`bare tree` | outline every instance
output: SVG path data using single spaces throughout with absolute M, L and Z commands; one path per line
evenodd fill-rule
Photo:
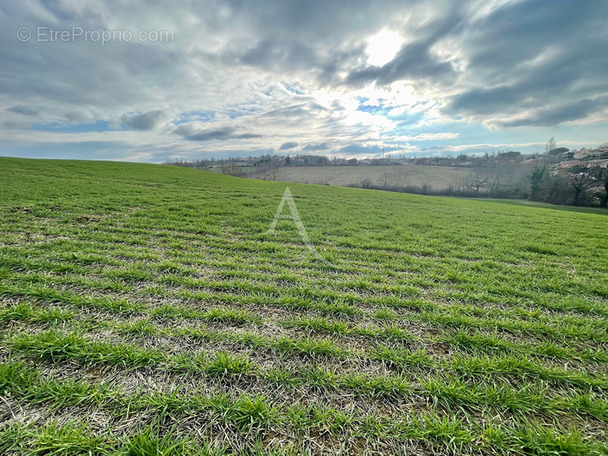
M 457 194 L 463 194 L 463 196 L 466 192 L 467 186 L 467 177 L 463 176 L 456 176 L 453 181 L 452 186 Z
M 545 145 L 545 153 L 547 153 L 547 154 L 551 151 L 557 148 L 557 144 L 555 138 L 553 137 L 551 137 L 547 142 Z
M 608 168 L 599 168 L 598 175 L 598 179 L 600 182 L 602 187 L 603 193 L 600 197 L 601 201 L 601 205 L 608 208 Z
M 391 188 L 396 189 L 402 188 L 407 184 L 408 171 L 405 166 L 399 165 L 391 167 L 389 171 L 384 172 L 380 179 L 380 186 L 385 189 Z
M 280 167 L 278 162 L 274 161 L 269 161 L 262 165 L 260 170 L 259 177 L 262 180 L 266 180 L 275 181 L 278 179 L 279 171 Z
M 227 175 L 234 176 L 242 176 L 242 172 L 241 168 L 235 161 L 231 160 L 223 160 L 220 164 L 220 172 Z
M 490 194 L 493 196 L 499 195 L 498 194 L 501 183 L 500 175 L 496 174 L 495 174 L 493 178 L 491 179 L 490 188 Z
M 579 205 L 581 197 L 586 191 L 593 187 L 598 185 L 598 179 L 601 168 L 590 168 L 583 166 L 577 166 L 570 169 L 569 181 L 574 190 L 574 205 Z
M 403 165 L 399 165 L 393 169 L 393 172 L 391 177 L 393 182 L 393 186 L 396 188 L 400 188 L 405 186 L 407 182 L 409 169 Z
M 389 172 L 384 172 L 382 176 L 380 178 L 380 184 L 381 188 L 386 189 L 390 188 L 389 187 L 390 176 Z
M 486 176 L 482 175 L 479 171 L 475 173 L 471 173 L 466 183 L 467 188 L 474 190 L 477 197 L 480 193 L 480 189 L 486 186 L 489 180 Z

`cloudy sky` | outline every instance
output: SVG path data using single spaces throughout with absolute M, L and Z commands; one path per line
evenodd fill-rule
M 359 0 L 221 0 L 211 1 L 113 0 L 34 0 L 0 2 L 0 155 L 28 157 L 105 159 L 158 162 L 169 160 L 248 155 L 313 153 L 334 156 L 371 156 L 386 153 L 413 155 L 480 153 L 509 149 L 531 152 L 542 151 L 548 138 L 554 135 L 559 146 L 575 148 L 596 146 L 608 140 L 608 3 L 604 0 L 363 1 Z

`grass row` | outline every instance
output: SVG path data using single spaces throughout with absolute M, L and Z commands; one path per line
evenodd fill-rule
M 555 416 L 564 411 L 583 413 L 608 423 L 608 402 L 593 392 L 580 393 L 572 391 L 567 398 L 564 393 L 558 398 L 550 398 L 548 385 L 540 390 L 533 382 L 519 390 L 489 379 L 478 379 L 474 382 L 468 382 L 457 376 L 440 372 L 417 377 L 410 375 L 386 375 L 382 376 L 352 373 L 342 374 L 317 366 L 310 368 L 303 367 L 295 371 L 281 368 L 263 369 L 244 356 L 232 356 L 226 352 L 218 352 L 214 358 L 204 355 L 193 356 L 188 353 L 177 355 L 168 355 L 159 350 L 145 349 L 132 344 L 114 344 L 107 342 L 93 342 L 73 332 L 67 334 L 53 330 L 44 333 L 19 335 L 7 341 L 13 350 L 40 361 L 47 360 L 58 363 L 75 360 L 83 365 L 113 365 L 131 369 L 154 367 L 177 372 L 181 371 L 194 372 L 210 376 L 247 375 L 284 386 L 321 388 L 328 391 L 347 390 L 354 394 L 368 396 L 380 396 L 425 397 L 432 403 L 475 410 L 488 406 L 512 412 L 532 412 Z M 286 338 L 276 341 L 276 349 L 288 353 L 326 354 L 328 348 L 317 342 L 309 341 L 295 341 Z M 388 355 L 378 352 L 383 361 L 390 359 L 401 367 L 424 361 L 425 357 L 421 353 L 405 354 L 398 361 L 393 351 Z M 463 369 L 456 365 L 455 372 L 471 370 L 470 366 L 462 362 Z M 268 347 L 267 342 L 259 337 L 256 348 Z
M 450 341 L 456 346 L 471 352 L 471 356 L 455 353 L 447 358 L 441 358 L 428 354 L 422 349 L 415 350 L 387 344 L 380 341 L 406 343 L 413 341 L 412 335 L 396 326 L 391 325 L 380 328 L 352 328 L 343 323 L 318 319 L 290 319 L 279 321 L 279 325 L 302 327 L 345 335 L 356 335 L 374 338 L 375 343 L 371 350 L 366 352 L 352 350 L 329 340 L 310 338 L 272 337 L 248 331 L 235 332 L 228 330 L 189 328 L 170 329 L 156 326 L 149 320 L 140 320 L 134 323 L 125 323 L 115 329 L 128 334 L 143 336 L 185 337 L 238 344 L 257 349 L 266 349 L 282 352 L 290 352 L 313 356 L 324 356 L 337 359 L 352 358 L 389 363 L 400 369 L 407 367 L 454 371 L 469 375 L 490 375 L 505 374 L 522 378 L 529 376 L 591 388 L 608 388 L 608 377 L 602 374 L 590 375 L 584 372 L 556 367 L 546 367 L 529 359 L 520 357 L 519 347 L 491 336 L 473 335 L 460 331 L 450 336 L 439 338 L 440 341 Z M 259 317 L 244 310 L 224 309 L 217 308 L 206 312 L 198 312 L 167 305 L 154 309 L 150 316 L 165 318 L 194 318 L 231 324 L 261 324 Z M 72 317 L 72 313 L 57 309 L 38 309 L 23 302 L 12 307 L 0 310 L 0 321 L 34 319 L 42 322 L 67 320 Z M 536 351 L 529 347 L 528 353 L 538 355 L 553 356 L 573 353 L 550 344 Z M 93 322 L 109 329 L 114 327 L 108 322 Z
M 403 300 L 393 300 L 380 297 L 367 299 L 366 304 L 374 306 L 379 310 L 390 308 L 400 311 L 412 309 L 416 312 L 407 312 L 407 320 L 418 321 L 442 327 L 471 328 L 517 332 L 563 341 L 580 340 L 596 343 L 607 343 L 608 338 L 603 321 L 586 319 L 584 324 L 578 320 L 561 324 L 555 321 L 552 325 L 537 321 L 514 319 L 508 315 L 491 317 L 487 315 L 468 316 L 460 306 L 434 306 L 427 301 L 413 299 Z M 245 294 L 213 293 L 183 289 L 175 289 L 170 294 L 158 289 L 159 297 L 178 297 L 182 299 L 221 304 L 236 304 L 242 306 L 261 306 L 283 308 L 289 310 L 302 310 L 316 312 L 322 315 L 349 318 L 362 315 L 362 311 L 357 306 L 343 300 L 332 300 L 316 301 L 307 297 L 306 293 L 299 295 L 294 291 L 286 295 L 268 294 Z M 16 285 L 17 284 L 0 284 L 0 295 L 27 297 L 82 306 L 91 306 L 124 313 L 146 312 L 146 306 L 141 302 L 120 298 L 86 296 L 75 292 L 61 291 L 49 286 L 40 286 L 33 283 Z M 377 312 L 367 315 L 378 319 L 399 318 L 399 313 Z
M 579 434 L 562 430 L 548 431 L 527 421 L 514 428 L 498 424 L 483 426 L 465 426 L 461 418 L 450 418 L 432 413 L 415 416 L 405 416 L 398 419 L 378 416 L 350 414 L 338 410 L 312 406 L 273 404 L 263 398 L 244 395 L 234 398 L 227 395 L 200 396 L 196 394 L 182 395 L 179 390 L 161 391 L 152 394 L 128 393 L 102 385 L 95 385 L 80 381 L 62 381 L 41 378 L 36 371 L 19 363 L 9 361 L 0 364 L 0 391 L 32 404 L 46 404 L 55 408 L 94 406 L 118 418 L 145 412 L 155 412 L 157 423 L 184 416 L 201 414 L 234 426 L 244 439 L 255 442 L 255 436 L 261 433 L 286 432 L 295 437 L 322 429 L 341 439 L 360 437 L 371 440 L 392 439 L 403 441 L 419 440 L 428 442 L 437 449 L 459 454 L 481 447 L 498 454 L 534 454 L 539 455 L 562 454 L 593 455 L 605 450 L 598 441 L 584 441 Z M 98 455 L 110 450 L 113 444 L 99 436 L 92 436 L 87 431 L 78 437 L 72 432 L 75 428 L 68 426 L 64 428 L 44 428 L 29 438 L 40 442 L 42 436 L 50 437 L 50 446 L 36 446 L 38 451 L 65 450 L 87 451 L 93 444 L 100 448 Z M 0 436 L 4 435 L 3 444 L 8 450 L 19 444 L 16 437 L 27 433 L 22 426 L 14 425 L 0 429 Z M 124 446 L 132 445 L 140 438 L 138 445 L 146 444 L 158 448 L 158 439 L 143 431 L 144 438 L 136 436 L 121 440 Z M 188 442 L 181 440 L 168 440 L 180 450 Z
M 120 290 L 131 290 L 130 283 L 145 282 L 150 288 L 157 284 L 162 285 L 179 286 L 186 290 L 195 290 L 199 293 L 242 293 L 290 296 L 295 294 L 313 301 L 341 301 L 354 306 L 363 302 L 372 305 L 385 305 L 393 307 L 408 307 L 419 310 L 444 311 L 447 306 L 427 300 L 423 301 L 414 299 L 420 295 L 420 289 L 414 285 L 410 276 L 407 280 L 393 278 L 388 284 L 385 276 L 376 273 L 366 278 L 352 278 L 342 282 L 338 276 L 315 278 L 313 287 L 310 282 L 302 284 L 294 274 L 282 274 L 275 278 L 267 271 L 252 278 L 250 274 L 226 274 L 226 264 L 214 265 L 213 270 L 222 270 L 218 278 L 201 277 L 196 267 L 185 267 L 174 261 L 162 261 L 157 264 L 128 264 L 123 267 L 91 272 L 110 280 L 96 282 Z M 468 287 L 460 291 L 450 284 L 450 290 L 442 291 L 441 281 L 431 280 L 423 288 L 438 288 L 432 293 L 439 299 L 450 299 L 449 310 L 467 315 L 523 319 L 533 319 L 547 325 L 565 323 L 570 327 L 593 325 L 593 320 L 587 319 L 588 315 L 608 316 L 607 308 L 600 302 L 565 299 L 560 295 L 548 302 L 544 294 L 523 292 L 519 289 L 511 288 L 502 293 L 480 293 L 485 287 L 476 282 L 476 287 Z M 45 271 L 47 280 L 53 279 L 47 272 L 53 271 L 62 274 L 54 279 L 58 283 L 95 286 L 95 281 L 83 282 L 82 271 L 71 272 L 66 270 L 72 263 L 62 266 L 50 259 L 38 268 L 31 268 L 32 259 L 20 269 L 29 271 L 39 269 Z M 558 312 L 567 311 L 583 312 L 583 316 L 562 315 Z M 6 259 L 6 267 L 16 268 L 15 259 Z M 23 281 L 28 279 L 27 275 L 13 274 L 14 279 Z M 460 295 L 468 304 L 464 305 L 453 301 Z M 37 281 L 36 274 L 29 273 L 29 281 Z M 541 309 L 550 309 L 552 313 L 544 314 Z M 102 255 L 93 255 L 93 262 Z M 525 299 L 526 307 L 521 304 Z M 492 279 L 493 287 L 496 281 Z

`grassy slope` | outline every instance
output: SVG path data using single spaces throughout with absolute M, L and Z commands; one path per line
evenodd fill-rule
M 281 181 L 339 186 L 361 186 L 363 181 L 368 180 L 372 185 L 407 186 L 412 186 L 420 188 L 424 185 L 428 186 L 430 190 L 443 191 L 463 180 L 471 174 L 471 169 L 441 166 L 301 166 L 297 167 L 281 167 L 277 172 L 276 180 Z M 245 172 L 250 171 L 250 175 L 255 176 L 259 169 L 255 168 L 245 168 Z
M 58 454 L 158 454 L 302 453 L 325 454 L 481 453 L 486 454 L 605 454 L 608 417 L 608 281 L 608 218 L 601 214 L 489 202 L 290 184 L 299 212 L 317 250 L 337 267 L 330 267 L 311 256 L 289 220 L 280 222 L 274 235 L 265 235 L 286 184 L 245 180 L 181 168 L 118 163 L 0 159 L 0 453 L 54 450 Z

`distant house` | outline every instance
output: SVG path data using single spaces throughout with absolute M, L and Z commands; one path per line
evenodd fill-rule
M 574 159 L 590 159 L 595 158 L 597 159 L 604 158 L 608 159 L 608 146 L 603 146 L 596 149 L 582 149 L 574 153 Z
M 596 160 L 590 160 L 585 162 L 587 166 L 604 168 L 608 168 L 608 159 L 598 159 Z
M 562 169 L 569 169 L 578 166 L 585 166 L 588 162 L 580 160 L 572 160 L 568 161 L 565 161 L 557 164 L 557 168 Z
M 557 169 L 570 169 L 579 166 L 585 168 L 592 168 L 597 167 L 604 168 L 608 168 L 608 159 L 597 159 L 595 160 L 577 160 L 565 161 L 557 164 Z

